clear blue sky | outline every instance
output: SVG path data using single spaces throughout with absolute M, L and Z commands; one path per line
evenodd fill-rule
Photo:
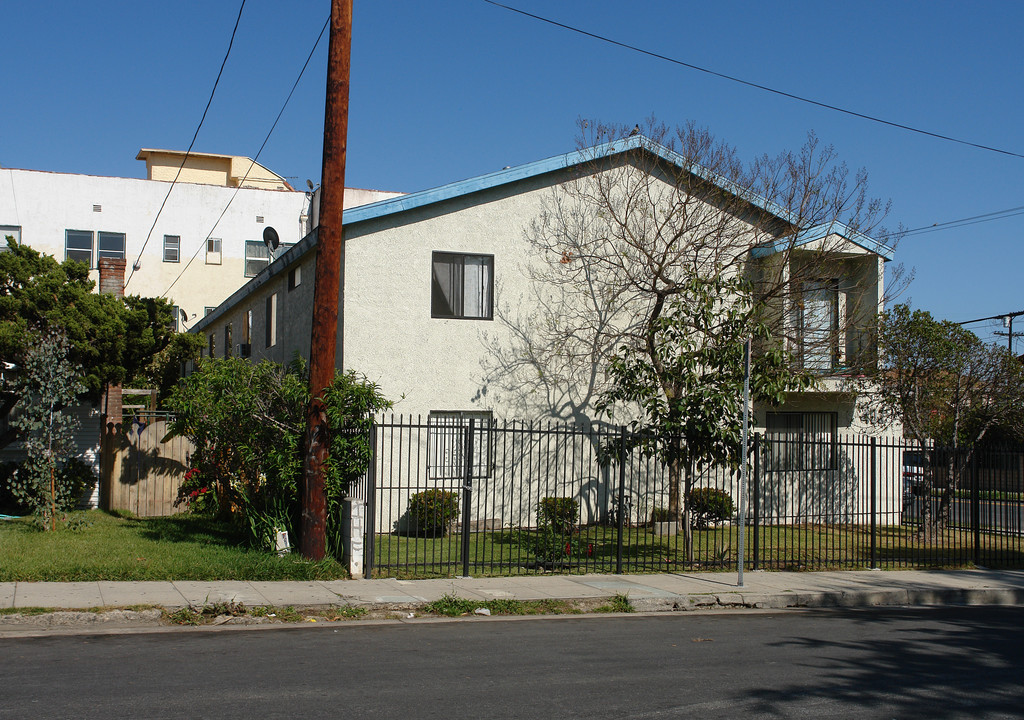
M 872 194 L 893 201 L 890 222 L 910 229 L 1024 205 L 1024 160 L 928 138 L 777 97 L 558 29 L 475 0 L 434 3 L 355 0 L 347 185 L 366 188 L 415 191 L 571 150 L 577 117 L 631 124 L 653 114 L 669 125 L 694 120 L 737 147 L 744 158 L 799 147 L 811 129 L 852 167 L 868 169 Z M 892 121 L 1024 154 L 1024 2 L 722 2 L 712 3 L 507 0 L 508 4 L 680 60 Z M 0 76 L 0 166 L 141 178 L 145 166 L 133 158 L 140 147 L 186 148 L 201 116 L 239 8 L 236 0 L 5 3 L 0 13 L 3 58 Z M 230 58 L 196 150 L 253 156 L 264 138 L 330 10 L 328 0 L 248 0 Z M 943 318 L 962 320 L 1024 309 L 1019 277 L 1024 259 L 1024 213 L 1016 217 L 908 237 L 898 247 L 898 259 L 917 274 L 905 298 Z M 301 187 L 320 173 L 327 36 L 260 160 Z M 989 338 L 996 324 L 971 326 Z

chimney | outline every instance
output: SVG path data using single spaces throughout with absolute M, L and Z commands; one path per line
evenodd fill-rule
M 121 430 L 123 409 L 122 389 L 121 385 L 108 385 L 101 400 L 100 475 L 100 505 L 106 509 L 112 509 L 111 501 L 115 474 L 116 450 Z M 109 294 L 124 297 L 124 278 L 126 263 L 125 259 L 109 258 L 99 258 L 98 263 L 100 294 Z
M 110 258 L 101 258 L 98 260 L 99 282 L 99 290 L 100 294 L 112 294 L 118 296 L 124 296 L 124 279 L 126 264 L 126 259 Z

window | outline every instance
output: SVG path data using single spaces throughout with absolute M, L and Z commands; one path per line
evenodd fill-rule
M 239 347 L 239 356 L 243 358 L 247 358 L 251 356 L 251 336 L 253 315 L 253 311 L 250 309 L 245 312 L 242 325 L 242 341 Z
M 269 252 L 266 244 L 261 241 L 245 241 L 245 264 L 244 273 L 246 277 L 254 277 L 260 273 L 269 263 Z
M 211 358 L 215 357 L 216 346 L 215 339 L 215 334 L 211 333 L 209 337 L 208 351 L 209 350 L 208 356 Z
M 70 260 L 75 260 L 86 264 L 87 266 L 92 267 L 92 257 L 93 233 L 90 231 L 66 230 L 66 240 L 65 259 Z
M 176 306 L 172 306 L 172 311 L 171 332 L 179 332 L 179 319 L 181 312 L 179 306 L 175 305 Z
M 222 239 L 218 238 L 208 238 L 207 241 L 206 260 L 206 264 L 217 265 L 222 264 Z
M 107 232 L 101 231 L 98 234 L 98 258 L 106 258 L 125 259 L 126 255 L 125 251 L 126 237 L 124 233 Z
M 289 271 L 288 280 L 288 290 L 291 291 L 301 285 L 301 266 L 296 266 Z
M 276 320 L 277 308 L 277 295 L 276 293 L 269 296 L 266 301 L 265 334 L 265 346 L 269 348 L 277 344 L 277 324 Z
M 204 306 L 204 317 L 208 316 L 209 315 L 216 310 L 216 306 Z
M 805 369 L 823 372 L 834 370 L 838 365 L 838 322 L 839 318 L 838 281 L 834 280 L 804 282 L 800 308 L 800 325 L 799 332 L 802 362 Z
M 163 256 L 163 262 L 176 263 L 180 262 L 180 236 L 170 235 L 164 235 Z
M 224 330 L 224 355 L 225 359 L 232 357 L 233 352 L 232 337 L 232 323 L 226 323 Z
M 21 244 L 21 226 L 5 225 L 0 225 L 0 252 L 5 252 L 9 250 L 7 239 L 8 236 L 12 237 L 16 245 L 17 244 Z
M 493 273 L 493 256 L 454 254 L 434 251 L 432 259 L 432 299 L 431 316 L 437 318 L 492 319 Z
M 474 424 L 472 456 L 472 478 L 490 477 L 493 463 L 492 453 L 491 430 L 493 420 L 491 412 L 469 411 L 432 411 L 428 417 L 428 477 L 437 480 L 455 480 L 465 478 L 466 447 L 471 419 Z
M 815 471 L 836 469 L 837 463 L 836 433 L 837 425 L 837 414 L 833 412 L 769 412 L 766 416 L 766 438 L 770 451 L 769 469 L 776 471 Z

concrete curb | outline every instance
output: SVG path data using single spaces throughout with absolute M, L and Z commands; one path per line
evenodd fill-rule
M 741 593 L 687 595 L 676 598 L 657 597 L 629 599 L 630 604 L 637 612 L 654 612 L 693 611 L 713 609 L 791 609 L 814 608 L 845 608 L 891 606 L 927 606 L 944 605 L 973 606 L 977 605 L 1010 606 L 1024 605 L 1024 589 L 990 588 L 954 588 L 952 589 L 836 591 L 832 592 Z

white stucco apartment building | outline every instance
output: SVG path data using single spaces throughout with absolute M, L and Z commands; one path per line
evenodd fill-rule
M 136 157 L 146 163 L 146 178 L 123 178 L 20 169 L 0 168 L 0 236 L 8 235 L 61 261 L 69 257 L 89 264 L 95 281 L 99 257 L 126 259 L 126 294 L 166 297 L 181 309 L 179 326 L 186 330 L 266 266 L 270 258 L 262 236 L 266 228 L 274 227 L 284 248 L 297 242 L 311 230 L 310 211 L 315 193 L 294 190 L 285 179 L 251 159 L 239 156 L 160 150 L 143 148 Z M 398 195 L 386 192 L 346 190 L 346 203 L 370 202 Z
M 381 386 L 385 396 L 401 400 L 395 411 L 414 416 L 480 415 L 493 418 L 592 420 L 592 408 L 581 407 L 573 418 L 562 415 L 548 392 L 528 377 L 503 376 L 503 354 L 515 352 L 518 329 L 505 320 L 511 315 L 528 316 L 536 288 L 529 269 L 531 249 L 525 236 L 534 220 L 550 206 L 552 192 L 597 159 L 613 168 L 630 162 L 630 152 L 655 153 L 666 163 L 680 163 L 680 156 L 641 136 L 346 210 L 337 353 L 339 367 L 356 369 Z M 834 324 L 838 315 L 858 315 L 830 350 L 815 390 L 792 395 L 782 407 L 757 409 L 757 424 L 779 430 L 814 432 L 869 429 L 859 424 L 855 398 L 836 376 L 843 374 L 845 358 L 864 349 L 883 298 L 884 263 L 892 258 L 892 250 L 879 242 L 835 224 L 825 228 L 805 228 L 795 236 L 756 248 L 750 262 L 772 262 L 782 246 L 812 248 L 827 242 L 843 275 L 816 289 L 816 300 Z M 315 231 L 281 256 L 193 328 L 208 337 L 206 354 L 220 357 L 243 350 L 250 358 L 287 362 L 295 352 L 308 357 L 309 350 L 316 236 Z

